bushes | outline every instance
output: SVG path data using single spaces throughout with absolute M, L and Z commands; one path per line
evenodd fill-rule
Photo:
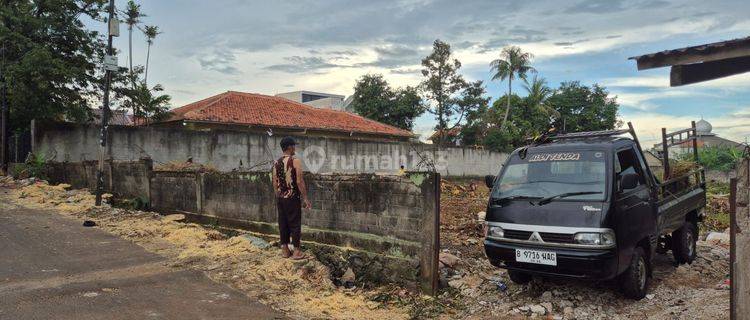
M 699 148 L 699 162 L 706 170 L 715 170 L 723 172 L 728 172 L 735 169 L 737 164 L 744 158 L 748 156 L 747 148 L 744 150 L 727 146 L 711 146 L 707 147 Z M 686 154 L 679 158 L 684 160 L 688 159 L 692 159 L 692 154 Z
M 47 161 L 43 155 L 39 154 L 30 153 L 25 162 L 24 163 L 13 167 L 12 175 L 18 179 L 23 179 L 33 177 L 44 180 L 47 180 L 46 168 L 45 167 Z

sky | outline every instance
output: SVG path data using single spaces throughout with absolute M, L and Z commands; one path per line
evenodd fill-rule
M 489 62 L 497 58 L 503 46 L 516 45 L 535 55 L 533 65 L 553 88 L 565 81 L 579 81 L 587 85 L 597 83 L 606 87 L 620 104 L 620 120 L 633 122 L 640 139 L 649 143 L 659 138 L 660 128 L 676 129 L 689 126 L 690 121 L 705 118 L 720 136 L 743 142 L 750 136 L 750 73 L 705 83 L 673 88 L 669 87 L 669 68 L 639 71 L 629 57 L 670 49 L 750 36 L 750 1 L 588 0 L 564 1 L 499 1 L 407 0 L 323 1 L 158 0 L 138 2 L 146 15 L 142 24 L 157 25 L 163 33 L 155 39 L 150 58 L 149 84 L 162 83 L 175 108 L 229 90 L 269 94 L 302 90 L 351 95 L 356 79 L 367 73 L 381 73 L 393 87 L 419 84 L 422 79 L 420 68 L 421 59 L 430 53 L 433 41 L 439 39 L 448 42 L 463 66 L 460 71 L 467 80 L 484 80 L 488 95 L 493 101 L 507 90 L 507 82 L 490 81 Z M 144 65 L 146 56 L 146 41 L 142 33 L 134 32 L 134 64 Z M 426 113 L 416 121 L 414 132 L 428 137 L 435 124 L 434 116 Z M 114 45 L 120 50 L 119 65 L 127 64 L 127 31 L 123 25 Z M 525 95 L 522 84 L 514 83 L 513 91 Z M 91 29 L 105 30 L 102 24 L 89 22 Z M 125 0 L 115 0 L 118 8 L 125 8 Z

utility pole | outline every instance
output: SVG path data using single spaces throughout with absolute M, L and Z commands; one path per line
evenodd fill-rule
M 0 103 L 1 105 L 0 116 L 0 171 L 7 175 L 8 173 L 8 158 L 9 154 L 8 145 L 8 113 L 7 88 L 6 81 L 5 58 L 5 39 L 3 39 L 2 49 L 2 62 L 0 62 Z
M 113 37 L 119 36 L 119 22 L 115 16 L 115 9 L 114 0 L 109 0 L 108 37 L 107 51 L 104 59 L 105 75 L 105 84 L 102 109 L 100 131 L 100 146 L 98 164 L 96 175 L 97 181 L 95 203 L 96 206 L 101 206 L 102 202 L 102 196 L 104 189 L 104 164 L 106 149 L 106 144 L 108 132 L 108 123 L 110 110 L 109 107 L 109 95 L 112 73 L 117 67 L 116 59 L 113 64 L 114 57 L 113 44 Z

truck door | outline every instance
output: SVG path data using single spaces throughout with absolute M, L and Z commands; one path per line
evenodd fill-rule
M 655 213 L 650 202 L 650 189 L 646 181 L 646 174 L 632 145 L 616 150 L 614 162 L 615 185 L 614 190 L 614 228 L 616 232 L 619 255 L 619 271 L 624 271 L 628 266 L 634 247 L 640 240 L 647 238 L 655 232 Z M 638 183 L 636 187 L 628 189 L 623 189 L 620 184 L 623 174 L 634 173 L 639 175 Z

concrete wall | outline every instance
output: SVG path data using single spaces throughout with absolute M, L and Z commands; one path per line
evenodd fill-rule
M 430 171 L 430 162 L 442 176 L 480 176 L 497 173 L 508 155 L 489 151 L 464 148 L 447 148 L 441 149 L 425 144 L 361 141 L 344 139 L 304 136 L 298 136 L 299 143 L 298 152 L 308 170 L 319 173 L 395 173 L 402 163 L 409 171 Z M 221 171 L 229 171 L 239 168 L 245 170 L 268 170 L 272 161 L 280 156 L 278 144 L 281 137 L 247 132 L 213 130 L 207 131 L 168 128 L 111 126 L 107 148 L 107 157 L 116 160 L 135 160 L 148 157 L 154 160 L 155 166 L 172 161 L 184 161 L 191 157 L 194 162 L 212 165 Z M 35 124 L 33 132 L 33 150 L 57 161 L 79 162 L 98 159 L 99 128 L 92 125 L 57 124 Z
M 108 192 L 122 198 L 140 198 L 146 200 L 150 198 L 150 181 L 152 173 L 152 162 L 149 159 L 137 161 L 106 161 L 104 165 L 103 176 L 104 174 L 104 189 Z M 96 188 L 96 173 L 98 164 L 95 160 L 75 163 L 62 162 L 51 162 L 47 163 L 45 173 L 50 182 L 54 184 L 59 183 L 68 183 L 74 188 L 84 188 L 94 191 Z
M 732 207 L 733 211 L 730 228 L 731 236 L 731 252 L 733 257 L 731 266 L 732 304 L 732 318 L 740 320 L 750 319 L 750 159 L 745 159 L 737 170 L 736 186 L 732 195 L 733 200 Z
M 402 176 L 367 174 L 317 174 L 307 173 L 305 177 L 312 208 L 303 212 L 303 240 L 319 244 L 354 249 L 376 257 L 377 263 L 357 264 L 362 268 L 354 270 L 360 275 L 373 277 L 374 272 L 385 281 L 418 282 L 427 293 L 437 290 L 439 234 L 439 187 L 440 175 L 435 173 L 410 172 Z M 150 159 L 134 161 L 108 161 L 105 166 L 105 191 L 124 197 L 142 197 L 155 210 L 167 213 L 182 212 L 195 221 L 245 229 L 272 235 L 278 234 L 276 203 L 269 172 L 229 172 L 153 171 Z M 96 161 L 48 163 L 47 170 L 51 183 L 68 183 L 76 187 L 94 190 L 96 182 Z M 348 254 L 353 260 L 362 261 L 362 256 Z M 376 265 L 378 270 L 364 269 Z M 334 253 L 326 258 L 342 256 Z

